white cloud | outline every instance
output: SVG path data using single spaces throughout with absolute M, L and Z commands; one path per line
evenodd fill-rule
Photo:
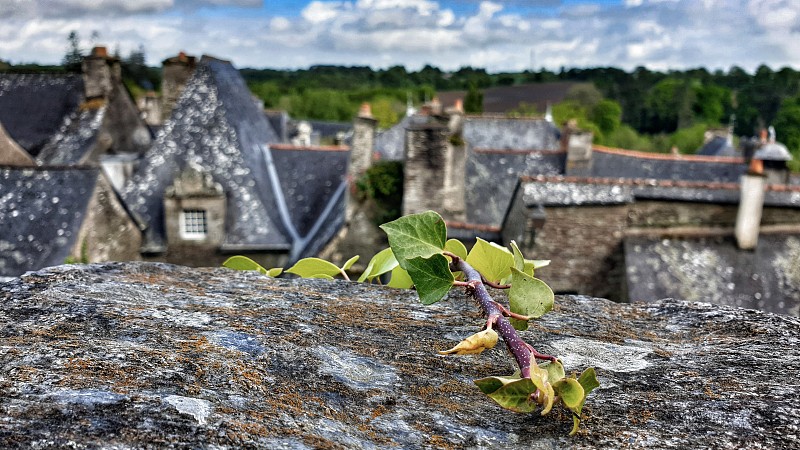
M 301 14 L 304 19 L 310 22 L 315 23 L 325 22 L 334 19 L 339 13 L 341 4 L 337 3 L 330 3 L 319 1 L 312 1 L 307 7 L 303 9 Z

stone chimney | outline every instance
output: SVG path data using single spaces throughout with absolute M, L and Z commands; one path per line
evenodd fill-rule
M 82 70 L 86 100 L 101 99 L 108 99 L 116 83 L 121 83 L 121 68 L 119 59 L 109 56 L 106 47 L 98 46 L 93 48 L 90 54 L 82 61 Z
M 752 250 L 757 246 L 760 224 L 763 208 L 765 193 L 766 179 L 763 173 L 763 161 L 756 159 L 752 159 L 748 171 L 741 179 L 740 190 L 740 201 L 736 219 L 735 234 L 739 248 L 746 250 Z
M 193 73 L 196 65 L 196 60 L 194 56 L 188 56 L 184 52 L 180 52 L 177 56 L 166 59 L 162 63 L 163 68 L 162 75 L 162 103 L 161 114 L 162 122 L 168 119 L 187 82 Z
M 350 161 L 348 174 L 353 181 L 362 175 L 372 164 L 372 158 L 374 147 L 375 134 L 377 126 L 377 120 L 372 116 L 370 103 L 363 103 L 354 122 L 353 136 L 351 146 Z
M 566 176 L 588 176 L 591 174 L 592 162 L 592 149 L 593 133 L 581 131 L 577 128 L 577 123 L 574 119 L 570 119 L 565 125 L 562 131 L 561 142 L 561 149 L 567 153 L 566 168 Z
M 157 126 L 162 124 L 161 103 L 156 95 L 155 91 L 148 91 L 144 96 L 140 98 L 138 107 L 145 122 L 151 126 Z
M 464 221 L 465 212 L 465 183 L 466 147 L 461 136 L 461 114 L 452 114 L 448 125 L 435 120 L 426 124 L 413 124 L 406 129 L 403 210 L 404 215 L 431 210 L 439 212 L 446 220 Z

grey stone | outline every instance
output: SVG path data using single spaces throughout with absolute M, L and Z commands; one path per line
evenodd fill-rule
M 0 448 L 504 448 L 799 448 L 800 319 L 744 309 L 666 299 L 646 304 L 622 304 L 581 296 L 557 296 L 555 310 L 533 324 L 523 337 L 538 349 L 561 356 L 569 372 L 595 365 L 602 386 L 589 396 L 580 434 L 569 438 L 570 416 L 555 412 L 547 416 L 507 412 L 482 395 L 470 380 L 513 372 L 511 359 L 500 346 L 477 357 L 447 357 L 436 354 L 480 327 L 482 320 L 470 299 L 455 290 L 445 302 L 428 308 L 419 303 L 414 292 L 339 281 L 270 279 L 258 274 L 147 263 L 61 266 L 27 274 L 0 286 L 0 432 Z

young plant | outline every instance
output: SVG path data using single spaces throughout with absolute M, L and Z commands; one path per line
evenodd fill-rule
M 389 287 L 404 288 L 415 287 L 421 302 L 430 305 L 443 299 L 453 286 L 463 287 L 476 302 L 485 318 L 482 329 L 450 349 L 439 353 L 445 355 L 477 354 L 494 347 L 501 336 L 519 369 L 510 376 L 492 376 L 473 381 L 481 391 L 501 406 L 513 411 L 526 413 L 538 410 L 545 416 L 559 402 L 571 412 L 573 420 L 571 435 L 577 432 L 583 405 L 590 392 L 599 386 L 594 368 L 587 368 L 579 375 L 566 375 L 562 364 L 556 357 L 540 353 L 516 333 L 527 329 L 529 320 L 538 318 L 553 308 L 554 295 L 551 289 L 533 275 L 536 269 L 547 265 L 550 261 L 525 259 L 515 242 L 511 242 L 511 250 L 479 238 L 469 253 L 460 241 L 453 239 L 447 240 L 445 222 L 436 212 L 430 211 L 424 213 L 409 215 L 380 226 L 388 236 L 390 247 L 376 254 L 357 281 L 372 283 L 389 273 Z M 349 281 L 346 272 L 359 257 L 355 255 L 341 267 L 317 258 L 302 259 L 286 272 L 301 276 L 330 279 L 340 275 Z M 486 287 L 508 290 L 509 307 L 492 299 Z M 258 268 L 238 260 L 232 266 L 229 259 L 224 265 L 235 269 L 267 271 L 254 263 Z

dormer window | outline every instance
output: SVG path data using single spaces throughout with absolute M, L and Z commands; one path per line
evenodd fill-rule
M 203 209 L 184 209 L 180 217 L 181 221 L 180 227 L 181 231 L 181 237 L 184 239 L 205 239 L 208 233 L 207 211 Z

